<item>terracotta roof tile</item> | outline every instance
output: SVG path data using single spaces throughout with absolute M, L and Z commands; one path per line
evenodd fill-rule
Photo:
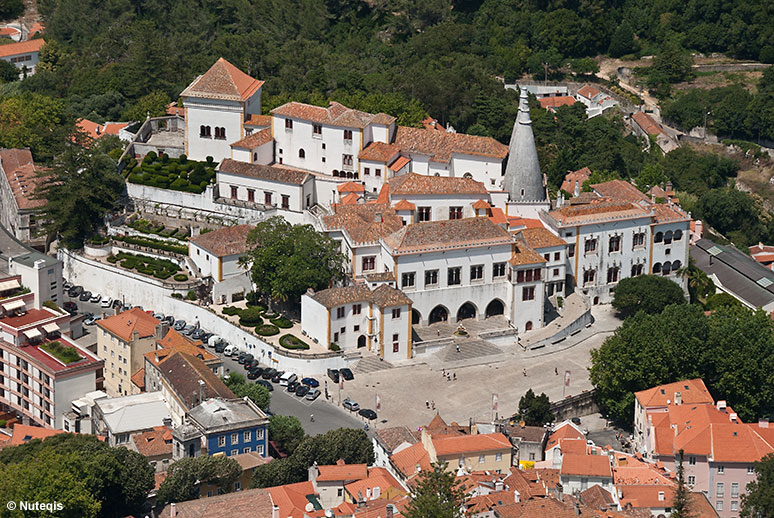
M 20 445 L 35 439 L 43 440 L 49 437 L 63 433 L 68 433 L 62 430 L 56 430 L 16 423 L 13 427 L 12 436 L 9 442 L 11 446 Z
M 306 182 L 310 175 L 306 172 L 289 168 L 283 168 L 267 165 L 255 164 L 237 161 L 230 159 L 224 159 L 218 167 L 219 172 L 261 179 L 276 182 L 288 184 L 301 185 Z
M 432 161 L 441 162 L 449 162 L 454 154 L 459 154 L 481 156 L 487 156 L 504 160 L 508 153 L 508 147 L 489 137 L 485 137 L 417 128 L 399 126 L 396 132 L 395 143 L 404 153 L 417 153 L 429 156 Z
M 196 78 L 181 94 L 182 97 L 192 97 L 229 100 L 234 101 L 245 101 L 261 88 L 263 82 L 250 77 L 223 58 L 219 58 L 205 74 Z
M 353 181 L 348 181 L 339 185 L 338 185 L 337 189 L 339 193 L 362 193 L 365 191 L 365 187 L 362 183 L 358 183 Z
M 585 85 L 578 90 L 577 94 L 584 97 L 588 99 L 592 99 L 601 93 L 601 91 L 595 87 L 589 85 Z
M 218 376 L 199 358 L 180 352 L 175 352 L 159 364 L 158 368 L 161 374 L 167 381 L 178 397 L 183 400 L 187 411 L 198 404 L 199 384 L 200 380 L 204 382 L 204 395 L 203 400 L 214 398 L 233 399 L 234 395 Z
M 641 201 L 650 202 L 650 198 L 630 183 L 622 180 L 614 180 L 606 182 L 592 185 L 590 187 L 601 196 L 608 197 L 615 201 L 622 200 L 634 202 L 639 202 Z
M 385 114 L 372 114 L 348 108 L 336 102 L 331 102 L 328 108 L 321 107 L 297 102 L 291 102 L 275 108 L 270 112 L 275 116 L 286 117 L 339 127 L 346 127 L 362 129 L 371 124 L 391 124 L 394 118 Z
M 233 148 L 253 149 L 268 143 L 273 140 L 272 132 L 271 128 L 265 128 L 253 132 L 244 138 L 229 145 Z
M 579 190 L 582 189 L 584 183 L 589 179 L 591 172 L 588 167 L 584 167 L 576 171 L 571 171 L 566 174 L 560 189 L 571 194 L 574 194 L 575 184 L 578 183 Z
M 248 516 L 252 518 L 272 518 L 272 495 L 270 496 L 271 489 L 251 489 L 210 497 L 175 503 L 175 518 L 233 518 L 239 516 Z M 159 518 L 171 518 L 172 503 L 161 511 Z M 290 516 L 292 514 L 281 514 L 283 518 Z M 293 515 L 299 517 L 303 515 Z
M 42 39 L 34 39 L 30 40 L 0 45 L 0 57 L 6 57 L 40 51 L 40 50 L 46 42 Z
M 549 436 L 545 449 L 547 450 L 559 444 L 560 440 L 566 438 L 581 439 L 585 440 L 585 436 L 572 425 L 569 423 L 564 423 L 552 432 Z
M 468 453 L 490 451 L 509 450 L 513 447 L 508 439 L 502 433 L 493 433 L 491 434 L 483 434 L 460 436 L 444 437 L 438 438 L 437 436 L 433 437 L 433 445 L 438 456 L 444 456 Z
M 423 175 L 415 173 L 410 173 L 394 177 L 389 182 L 391 196 L 404 195 L 429 194 L 437 195 L 460 194 L 474 194 L 487 195 L 487 190 L 483 183 L 479 182 L 469 178 L 456 178 L 439 176 Z
M 565 453 L 562 457 L 561 475 L 605 477 L 613 479 L 609 457 L 606 455 L 587 455 L 583 454 Z
M 306 518 L 305 508 L 309 502 L 306 496 L 315 494 L 312 481 L 306 481 L 297 483 L 268 488 L 271 498 L 271 502 L 279 508 L 279 516 L 283 518 Z
M 527 246 L 525 245 L 517 245 L 515 250 L 509 262 L 512 265 L 516 266 L 536 264 L 541 265 L 546 262 L 545 258 Z
M 359 302 L 371 302 L 382 308 L 400 305 L 408 305 L 412 303 L 411 299 L 406 296 L 403 292 L 386 284 L 382 284 L 372 291 L 368 288 L 362 285 L 342 287 L 336 287 L 316 292 L 311 296 L 315 301 L 328 308 L 336 307 L 345 304 Z
M 388 272 L 369 273 L 365 275 L 366 280 L 370 282 L 387 281 L 395 281 L 395 277 L 393 272 L 387 271 Z
M 172 432 L 170 427 L 164 426 L 156 426 L 152 430 L 132 435 L 132 440 L 139 453 L 147 457 L 172 454 Z
M 396 203 L 393 207 L 396 211 L 412 211 L 417 209 L 415 204 L 404 199 L 402 199 Z
M 349 192 L 351 193 L 345 195 L 341 200 L 340 204 L 343 205 L 357 205 L 361 197 L 356 193 L 352 192 Z
M 426 471 L 432 469 L 429 455 L 421 442 L 418 442 L 390 456 L 390 460 L 395 468 L 406 478 L 411 478 L 421 471 Z
M 384 308 L 402 305 L 411 305 L 413 301 L 400 290 L 387 285 L 388 284 L 383 284 L 374 289 L 371 295 L 371 301 L 379 307 Z
M 273 120 L 273 117 L 270 115 L 247 114 L 244 126 L 260 127 L 267 128 L 271 128 Z
M 375 430 L 374 435 L 378 441 L 384 446 L 388 453 L 392 451 L 403 443 L 414 444 L 418 441 L 406 426 L 396 426 L 398 427 L 393 427 Z
M 662 223 L 678 221 L 690 221 L 690 216 L 681 209 L 678 205 L 668 204 L 654 204 L 652 206 L 655 216 L 655 223 Z
M 330 465 L 318 465 L 319 473 L 317 477 L 317 481 L 352 481 L 364 479 L 368 477 L 368 469 L 366 464 L 346 464 L 341 458 L 336 464 Z
M 385 163 L 390 162 L 401 152 L 397 146 L 381 142 L 371 142 L 359 153 L 358 158 L 361 160 L 365 160 Z
M 416 223 L 403 227 L 393 234 L 386 237 L 384 241 L 392 248 L 394 254 L 409 254 L 451 249 L 511 244 L 513 240 L 509 233 L 488 219 L 479 217 L 453 220 L 446 220 Z
M 98 321 L 98 325 L 102 328 L 123 340 L 127 342 L 131 341 L 134 331 L 138 332 L 140 339 L 154 335 L 156 327 L 160 322 L 149 314 L 138 308 L 131 309 Z
M 483 200 L 478 200 L 472 204 L 472 207 L 476 210 L 486 209 L 490 209 L 491 205 L 487 202 Z
M 410 158 L 404 156 L 400 156 L 387 167 L 394 172 L 400 171 L 403 167 L 407 165 L 411 160 Z
M 554 219 L 557 223 L 564 226 L 584 224 L 603 221 L 638 218 L 643 218 L 651 216 L 650 208 L 645 208 L 636 204 L 631 202 L 612 201 L 595 204 L 567 206 L 561 208 L 550 212 L 549 216 Z
M 689 405 L 706 403 L 712 405 L 714 401 L 702 379 L 698 378 L 697 379 L 685 380 L 658 386 L 635 393 L 635 397 L 643 408 L 666 407 L 668 403 L 674 403 L 675 393 L 679 391 L 683 405 Z
M 380 203 L 365 203 L 367 204 L 345 205 L 338 204 L 334 208 L 335 214 L 323 217 L 323 223 L 328 230 L 345 230 L 352 240 L 357 244 L 377 242 L 380 238 L 388 235 L 403 227 L 402 219 L 388 205 Z
M 141 368 L 132 375 L 130 379 L 133 384 L 141 391 L 145 390 L 145 368 Z
M 238 454 L 232 457 L 239 463 L 243 471 L 246 471 L 262 465 L 267 464 L 271 461 L 271 457 L 267 458 L 262 456 L 257 451 L 251 451 L 246 453 Z
M 563 247 L 567 245 L 566 242 L 545 228 L 541 227 L 542 228 L 529 228 L 519 231 L 516 238 L 521 237 L 528 246 L 533 249 L 537 249 L 551 247 Z
M 245 224 L 218 229 L 190 238 L 190 242 L 203 249 L 219 257 L 223 257 L 231 255 L 244 254 L 247 250 L 247 239 L 249 232 L 255 227 Z
M 637 125 L 644 131 L 650 135 L 658 136 L 657 135 L 665 133 L 659 124 L 649 115 L 643 112 L 638 112 L 633 113 L 632 118 Z
M 595 484 L 578 494 L 583 504 L 597 510 L 615 508 L 617 507 L 614 499 L 611 493 L 597 484 Z
M 620 503 L 623 507 L 629 504 L 635 508 L 660 508 L 671 507 L 674 499 L 675 491 L 674 487 L 659 485 L 624 485 L 618 487 Z
M 40 169 L 35 166 L 29 149 L 0 149 L 0 166 L 10 187 L 19 209 L 24 210 L 35 209 L 44 206 L 47 200 L 34 198 L 35 191 L 44 179 L 39 176 Z
M 574 97 L 570 96 L 552 96 L 538 99 L 542 108 L 547 109 L 553 108 L 557 108 L 561 106 L 570 106 L 578 102 Z

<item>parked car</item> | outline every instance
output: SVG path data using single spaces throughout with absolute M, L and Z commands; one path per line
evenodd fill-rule
M 75 298 L 80 296 L 83 291 L 83 287 L 76 285 L 72 287 L 69 289 L 68 294 L 71 298 Z
M 294 393 L 299 386 L 299 383 L 295 382 L 290 382 L 287 386 L 287 392 L 292 393 Z
M 320 396 L 321 392 L 319 389 L 313 388 L 306 394 L 306 399 L 310 401 L 314 401 L 316 398 Z
M 92 303 L 99 303 L 102 299 L 102 298 L 101 294 L 96 293 L 91 296 L 89 301 Z
M 213 333 L 208 332 L 204 332 L 200 339 L 203 343 L 207 344 L 212 336 L 214 336 Z
M 267 380 L 271 380 L 277 372 L 276 369 L 270 368 L 266 370 L 265 370 L 262 376 L 262 379 Z
M 118 299 L 114 299 L 116 300 L 113 300 L 112 307 L 115 309 L 117 309 L 121 307 L 123 303 L 122 302 L 122 301 Z
M 96 316 L 92 315 L 92 316 L 85 319 L 84 318 L 83 324 L 89 326 L 96 324 L 97 321 L 101 320 L 101 316 Z
M 249 368 L 250 363 L 254 360 L 254 356 L 250 353 L 246 353 L 241 363 L 243 364 L 246 369 Z
M 195 340 L 201 340 L 201 339 L 205 332 L 200 328 L 198 329 L 194 329 L 194 330 L 191 334 L 191 338 Z
M 253 358 L 245 362 L 244 365 L 245 369 L 249 371 L 259 366 L 259 363 L 257 359 Z
M 89 301 L 92 295 L 90 291 L 83 291 L 80 293 L 79 300 L 82 301 Z
M 358 411 L 360 408 L 358 403 L 349 399 L 350 398 L 346 398 L 342 403 L 343 407 L 351 411 Z
M 348 368 L 343 368 L 339 370 L 340 375 L 347 381 L 350 381 L 354 379 L 354 375 L 350 369 Z
M 216 344 L 214 349 L 216 353 L 224 353 L 225 350 L 228 345 L 226 342 L 218 342 L 220 343 Z
M 316 388 L 320 385 L 319 381 L 318 381 L 314 378 L 306 377 L 308 378 L 302 378 L 301 383 L 308 386 L 312 388 Z
M 108 309 L 112 307 L 113 303 L 113 299 L 109 297 L 107 297 L 102 299 L 100 306 L 103 308 Z
M 279 383 L 281 378 L 284 373 L 284 371 L 277 371 L 274 375 L 271 380 L 274 383 Z
M 340 375 L 338 370 L 336 369 L 329 369 L 331 368 L 327 369 L 327 374 L 331 380 L 335 383 L 338 383 Z
M 255 383 L 264 387 L 270 392 L 274 391 L 274 389 L 273 385 L 269 382 L 263 379 L 258 379 Z
M 186 336 L 190 336 L 196 329 L 194 325 L 188 325 L 180 332 Z
M 68 301 L 63 304 L 63 309 L 73 315 L 77 314 L 78 308 L 76 303 L 71 301 Z
M 173 325 L 175 323 L 175 319 L 172 315 L 168 315 L 163 318 L 163 321 L 167 322 L 169 325 Z
M 153 317 L 160 321 L 164 321 L 165 317 L 166 316 L 162 313 L 155 313 L 154 312 Z
M 310 390 L 308 386 L 304 385 L 299 385 L 296 390 L 295 393 L 296 396 L 302 398 L 306 396 L 309 391 Z
M 223 351 L 224 356 L 228 356 L 230 357 L 234 355 L 239 353 L 239 352 L 238 348 L 234 345 L 227 345 Z
M 256 368 L 252 368 L 248 371 L 247 378 L 248 379 L 255 379 L 259 378 L 262 373 L 263 370 L 259 367 L 254 367 Z
M 367 409 L 362 409 L 357 413 L 362 416 L 369 420 L 374 420 L 378 417 L 375 411 L 365 408 Z
M 237 357 L 237 362 L 240 364 L 244 364 L 246 360 L 247 353 L 243 351 L 239 353 L 239 354 Z
M 187 325 L 185 321 L 183 320 L 177 320 L 174 324 L 173 328 L 177 331 L 179 331 L 183 330 L 186 326 Z

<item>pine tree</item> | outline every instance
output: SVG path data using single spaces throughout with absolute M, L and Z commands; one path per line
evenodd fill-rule
M 678 454 L 677 463 L 677 487 L 672 505 L 672 511 L 671 518 L 691 518 L 688 499 L 688 490 L 686 487 L 684 479 L 683 458 L 684 450 L 680 450 Z
M 457 486 L 454 472 L 447 471 L 447 462 L 433 463 L 432 470 L 423 472 L 417 485 L 411 493 L 411 501 L 403 515 L 407 518 L 462 518 L 466 516 L 464 506 L 467 498 L 463 489 Z

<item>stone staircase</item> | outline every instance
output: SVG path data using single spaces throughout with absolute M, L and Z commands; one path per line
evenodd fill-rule
M 361 360 L 357 362 L 357 363 L 353 369 L 353 372 L 362 374 L 384 370 L 389 369 L 394 367 L 391 363 L 380 360 L 378 356 L 371 354 L 364 354 Z

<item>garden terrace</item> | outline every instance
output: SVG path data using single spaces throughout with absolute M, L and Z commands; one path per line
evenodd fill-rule
M 178 158 L 169 158 L 165 153 L 158 158 L 154 152 L 149 152 L 139 164 L 135 159 L 131 159 L 126 168 L 128 182 L 154 187 L 198 194 L 204 192 L 206 186 L 215 179 L 215 164 L 209 156 L 207 162 L 200 162 L 188 160 L 186 156 L 182 155 Z
M 68 364 L 77 362 L 83 359 L 83 358 L 75 347 L 69 346 L 57 341 L 53 341 L 48 343 L 40 345 L 39 348 L 55 357 L 59 361 L 66 365 Z
M 131 228 L 145 234 L 153 234 L 167 238 L 172 238 L 180 240 L 185 240 L 189 235 L 189 230 L 186 228 L 167 227 L 162 224 L 158 224 L 142 218 L 136 218 L 126 224 Z
M 142 274 L 152 276 L 158 279 L 165 280 L 176 274 L 175 280 L 177 280 L 179 274 L 185 275 L 177 264 L 168 260 L 132 254 L 124 252 L 119 252 L 118 254 L 109 256 L 106 260 L 112 264 L 117 264 L 123 268 L 136 271 Z
M 171 242 L 151 238 L 147 238 L 132 236 L 115 235 L 111 237 L 116 241 L 121 242 L 138 247 L 149 248 L 158 251 L 162 251 L 182 255 L 187 255 L 188 251 L 188 247 L 182 244 L 178 245 Z

